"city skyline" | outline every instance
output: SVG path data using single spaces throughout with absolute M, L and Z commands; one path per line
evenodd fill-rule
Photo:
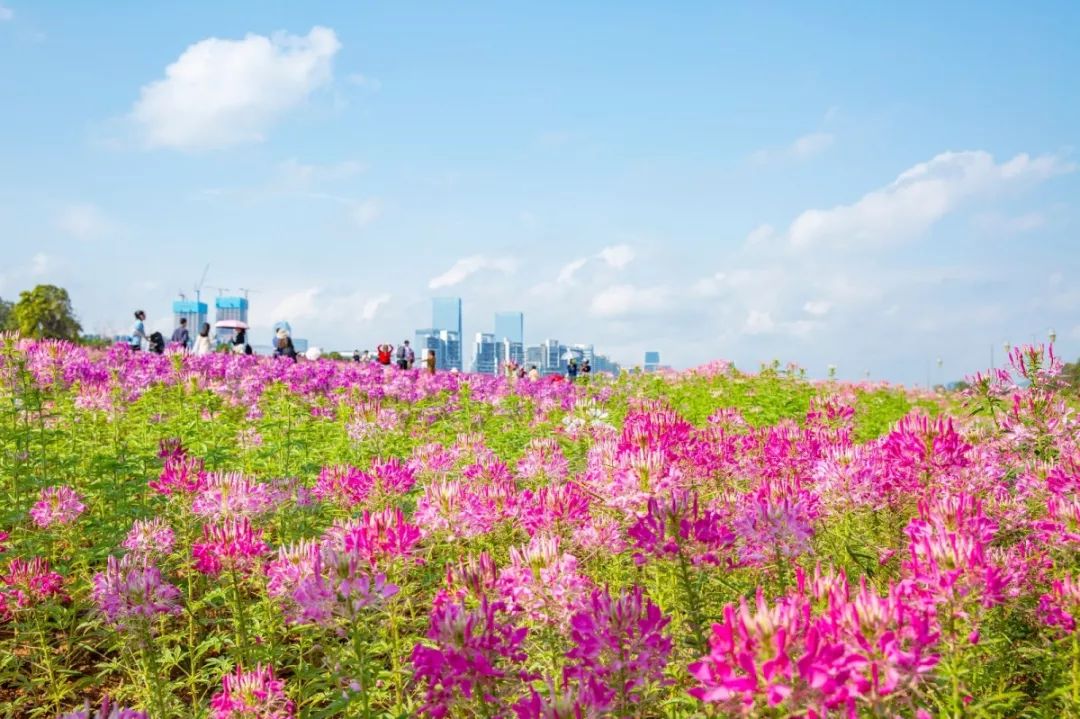
M 490 312 L 506 308 L 526 313 L 528 337 L 587 341 L 630 364 L 659 346 L 665 364 L 681 369 L 723 358 L 750 370 L 775 359 L 805 366 L 811 376 L 865 377 L 923 383 L 928 361 L 953 380 L 990 366 L 990 347 L 1044 340 L 1055 327 L 1061 357 L 1080 356 L 1080 296 L 1070 281 L 1080 270 L 1075 238 L 1080 216 L 1080 97 L 1068 91 L 1080 66 L 1080 4 L 1048 1 L 1036 13 L 1016 4 L 838 3 L 739 6 L 695 1 L 671 6 L 592 3 L 430 5 L 254 2 L 102 5 L 41 0 L 0 0 L 0 93 L 16 99 L 0 115 L 0 238 L 5 250 L 0 296 L 8 300 L 42 282 L 65 287 L 87 333 L 127 332 L 133 309 L 146 309 L 149 327 L 168 330 L 175 291 L 195 286 L 209 261 L 208 285 L 252 288 L 250 322 L 260 338 L 282 317 L 322 347 L 350 348 L 403 339 L 428 323 L 428 296 L 458 295 L 469 308 L 458 339 L 471 346 L 476 332 L 492 332 Z

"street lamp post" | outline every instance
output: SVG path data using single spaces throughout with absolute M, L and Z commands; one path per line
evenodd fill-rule
M 1052 327 L 1048 333 L 1049 341 L 1051 345 L 1055 343 L 1057 337 L 1056 332 Z

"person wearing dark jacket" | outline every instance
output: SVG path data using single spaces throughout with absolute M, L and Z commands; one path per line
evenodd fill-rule
M 187 325 L 187 319 L 182 317 L 179 321 L 179 325 L 174 331 L 171 338 L 171 342 L 179 344 L 185 349 L 190 348 L 190 337 Z

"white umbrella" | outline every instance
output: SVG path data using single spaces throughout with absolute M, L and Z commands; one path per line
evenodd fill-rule
M 217 328 L 230 329 L 248 329 L 247 323 L 239 320 L 221 320 L 216 322 L 214 326 Z

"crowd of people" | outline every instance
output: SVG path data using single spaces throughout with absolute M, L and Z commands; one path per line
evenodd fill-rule
M 393 365 L 402 370 L 414 369 L 416 357 L 408 339 L 396 347 L 388 343 L 378 345 L 374 353 L 369 350 L 354 350 L 352 357 L 353 362 L 376 363 L 385 366 Z M 206 321 L 202 323 L 196 336 L 192 339 L 185 318 L 180 318 L 169 342 L 198 357 L 215 351 L 215 346 L 211 339 L 211 326 Z M 164 354 L 166 343 L 160 331 L 147 334 L 145 326 L 146 314 L 141 309 L 134 312 L 135 321 L 128 337 L 128 347 L 133 351 L 142 351 L 144 343 L 148 351 L 158 354 Z M 285 357 L 295 362 L 299 356 L 288 330 L 280 327 L 275 334 L 273 356 Z M 504 371 L 508 379 L 538 381 L 542 375 L 535 364 L 526 369 L 524 365 L 511 361 L 504 366 Z M 251 355 L 253 350 L 246 337 L 246 329 L 238 328 L 231 340 L 220 349 L 238 354 Z M 572 382 L 580 376 L 587 380 L 591 372 L 590 360 L 585 359 L 579 364 L 576 358 L 569 358 L 566 371 L 567 379 Z M 428 349 L 422 360 L 422 367 L 427 373 L 434 374 L 437 367 L 437 357 L 434 350 Z

